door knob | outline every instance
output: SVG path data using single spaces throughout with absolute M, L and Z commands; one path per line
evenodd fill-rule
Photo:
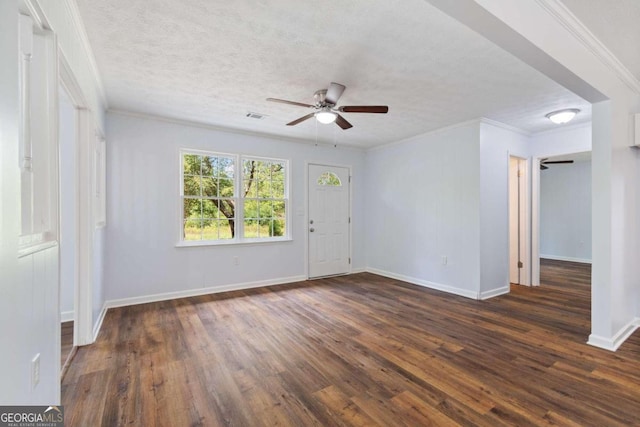
M 310 232 L 314 232 L 315 230 L 312 226 L 309 230 Z

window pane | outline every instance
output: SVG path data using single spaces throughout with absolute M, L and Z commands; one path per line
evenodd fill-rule
M 279 163 L 273 163 L 271 169 L 271 176 L 272 180 L 284 181 L 285 175 L 284 165 Z
M 259 237 L 259 225 L 257 220 L 249 220 L 245 219 L 244 224 L 244 237 L 247 238 L 255 238 Z
M 201 218 L 201 199 L 183 199 L 183 219 L 196 218 Z
M 198 176 L 184 176 L 184 186 L 183 190 L 185 196 L 200 196 L 201 186 L 201 178 Z
M 342 184 L 338 176 L 335 174 L 331 172 L 325 172 L 319 176 L 317 180 L 317 184 L 323 186 L 341 186 Z
M 218 240 L 218 231 L 219 225 L 218 220 L 214 219 L 209 220 L 203 220 L 203 240 Z
M 200 155 L 186 154 L 183 157 L 183 171 L 185 175 L 201 175 L 201 161 L 202 159 Z
M 220 217 L 220 213 L 218 207 L 219 200 L 202 199 L 202 214 L 203 218 L 216 218 L 216 219 Z
M 284 198 L 285 192 L 285 188 L 284 190 L 285 185 L 283 180 L 273 180 L 272 183 L 272 197 L 275 198 Z
M 233 197 L 234 195 L 234 184 L 232 179 L 224 178 L 220 178 L 218 185 L 220 197 Z
M 222 239 L 232 239 L 234 236 L 233 227 L 234 221 L 226 220 L 220 220 L 219 222 L 218 220 L 219 226 L 219 238 Z
M 286 234 L 285 225 L 285 220 L 283 219 L 280 219 L 272 221 L 272 236 L 276 237 L 283 236 Z
M 270 198 L 272 197 L 271 188 L 271 182 L 270 180 L 266 180 L 264 181 L 260 181 L 258 185 L 258 197 L 261 198 Z
M 259 204 L 259 214 L 260 218 L 271 218 L 272 216 L 272 202 L 270 201 L 260 201 Z
M 243 193 L 244 197 L 252 198 L 256 198 L 257 196 L 256 188 L 257 186 L 257 182 L 253 180 L 244 180 L 243 185 Z
M 218 157 L 205 156 L 204 158 L 203 156 L 202 176 L 217 176 L 218 162 Z
M 201 240 L 202 230 L 202 222 L 199 220 L 189 219 L 184 221 L 183 237 L 185 241 L 190 241 Z
M 285 202 L 283 201 L 274 201 L 273 204 L 273 217 L 278 218 L 285 218 Z
M 256 161 L 256 167 L 257 175 L 259 180 L 270 180 L 271 175 L 270 166 L 270 162 L 258 161 Z
M 258 162 L 251 160 L 244 160 L 243 163 L 243 175 L 245 179 L 247 179 L 257 177 L 256 164 Z
M 234 162 L 232 158 L 220 157 L 218 160 L 218 176 L 222 178 L 233 178 L 235 174 L 234 173 Z
M 250 219 L 259 217 L 258 216 L 258 202 L 255 200 L 245 200 L 244 205 L 244 215 L 245 219 Z
M 215 178 L 209 177 L 201 177 L 202 183 L 202 191 L 203 191 L 202 195 L 208 197 L 218 197 L 217 190 L 218 192 L 217 186 L 217 182 Z

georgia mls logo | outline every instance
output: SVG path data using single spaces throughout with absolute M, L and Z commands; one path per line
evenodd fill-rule
M 49 406 L 44 412 L 45 414 L 51 411 L 54 411 L 58 413 L 58 414 L 62 414 L 62 412 L 59 408 L 58 406 Z
M 64 415 L 62 406 L 2 406 L 0 409 L 0 427 L 64 427 Z

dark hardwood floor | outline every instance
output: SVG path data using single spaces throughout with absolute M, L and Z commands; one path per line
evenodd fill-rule
M 301 283 L 168 301 L 109 310 L 96 344 L 79 349 L 63 382 L 62 401 L 68 426 L 203 426 L 410 425 L 475 425 L 486 426 L 569 425 L 592 426 L 640 425 L 640 336 L 636 333 L 615 353 L 585 345 L 590 330 L 589 265 L 544 262 L 541 288 L 511 287 L 511 294 L 484 301 L 473 301 L 366 273 Z
M 62 322 L 61 327 L 61 364 L 63 367 L 65 363 L 73 348 L 73 329 L 74 321 L 68 321 L 66 322 Z

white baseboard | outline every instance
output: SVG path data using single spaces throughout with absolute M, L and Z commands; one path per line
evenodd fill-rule
M 67 311 L 61 312 L 61 322 L 75 321 L 74 320 L 74 310 L 69 310 L 71 311 Z
M 95 342 L 96 341 L 98 336 L 108 309 L 105 302 L 103 306 L 96 322 L 94 325 L 93 332 L 93 342 Z
M 351 270 L 350 274 L 354 274 L 363 273 L 367 271 L 367 269 L 365 268 L 355 268 Z
M 506 286 L 504 287 L 498 288 L 480 293 L 480 300 L 484 300 L 492 298 L 498 296 L 502 295 L 507 294 L 510 292 L 510 286 Z
M 580 263 L 591 264 L 593 260 L 582 258 L 568 257 L 556 255 L 552 255 L 540 254 L 539 258 L 544 259 L 548 259 L 553 260 L 564 261 Z
M 369 267 L 365 271 L 375 274 L 386 277 L 403 281 L 428 288 L 453 294 L 473 299 L 478 299 L 478 293 L 476 292 L 451 286 L 441 284 L 407 276 Z
M 202 295 L 233 291 L 277 285 L 298 282 L 307 280 L 306 276 L 302 275 L 261 281 L 249 282 L 226 285 L 192 289 L 165 293 L 111 300 L 105 301 L 105 308 L 111 308 L 120 307 L 155 302 Z
M 640 317 L 637 317 L 631 321 L 617 332 L 613 337 L 609 338 L 604 337 L 592 334 L 589 337 L 587 344 L 607 350 L 616 351 L 636 330 L 640 328 Z

